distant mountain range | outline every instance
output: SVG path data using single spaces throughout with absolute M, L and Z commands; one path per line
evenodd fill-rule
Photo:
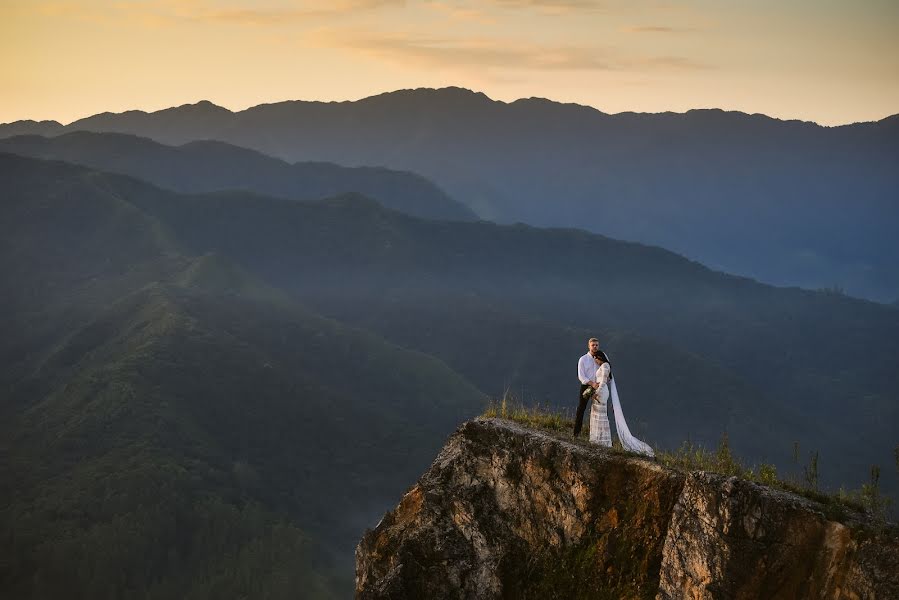
M 609 354 L 634 434 L 667 449 L 687 439 L 712 446 L 726 430 L 739 454 L 797 474 L 816 451 L 823 485 L 859 487 L 873 463 L 882 466 L 881 487 L 894 496 L 899 488 L 892 465 L 899 424 L 899 312 L 893 306 L 852 298 L 836 288 L 820 291 L 779 288 L 716 271 L 668 250 L 573 229 L 474 221 L 437 187 L 418 175 L 317 164 L 293 165 L 221 142 L 200 142 L 174 147 L 123 134 L 68 133 L 55 137 L 15 137 L 2 141 L 0 160 L 0 427 L 0 539 L 11 558 L 0 562 L 0 589 L 15 597 L 291 597 L 301 588 L 318 597 L 345 597 L 351 590 L 352 546 L 426 466 L 453 427 L 481 411 L 487 397 L 510 393 L 525 402 L 573 409 L 575 362 L 590 335 L 600 335 Z M 206 106 L 194 126 L 235 115 Z M 315 200 L 330 190 L 349 191 Z
M 132 175 L 166 188 L 184 192 L 205 192 L 229 189 L 243 189 L 290 199 L 311 200 L 352 191 L 366 194 L 390 208 L 412 215 L 430 219 L 473 220 L 476 216 L 468 207 L 451 198 L 431 182 L 417 174 L 378 167 L 362 167 L 350 168 L 323 162 L 305 162 L 292 164 L 246 149 L 215 141 L 194 141 L 175 148 L 133 135 L 77 131 L 53 137 L 26 135 L 0 139 L 0 150 L 38 158 L 63 160 L 107 171 Z
M 48 135 L 80 130 L 120 132 L 149 137 L 168 145 L 213 138 L 291 161 L 329 161 L 348 166 L 374 165 L 416 172 L 428 178 L 481 217 L 502 223 L 523 222 L 540 226 L 575 226 L 618 238 L 663 246 L 713 267 L 776 284 L 830 289 L 889 303 L 899 295 L 898 241 L 893 232 L 899 220 L 899 168 L 899 115 L 876 122 L 833 127 L 718 110 L 697 110 L 681 113 L 607 115 L 589 107 L 533 98 L 504 103 L 463 88 L 399 90 L 351 102 L 286 102 L 262 105 L 235 113 L 206 101 L 155 112 L 103 113 L 64 125 L 47 122 L 19 122 L 0 126 L 0 137 L 29 133 Z

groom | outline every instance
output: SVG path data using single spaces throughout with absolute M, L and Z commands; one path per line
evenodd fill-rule
M 574 428 L 574 436 L 577 437 L 582 428 L 583 416 L 589 400 L 583 396 L 585 390 L 591 387 L 595 389 L 599 386 L 595 380 L 597 368 L 594 357 L 601 356 L 601 351 L 599 348 L 599 340 L 591 337 L 588 341 L 588 352 L 579 359 L 578 366 L 578 378 L 581 383 L 579 393 L 579 401 Z

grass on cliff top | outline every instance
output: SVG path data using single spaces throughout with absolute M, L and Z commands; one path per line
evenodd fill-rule
M 770 487 L 790 492 L 821 503 L 828 518 L 843 521 L 850 512 L 862 512 L 879 525 L 885 525 L 890 514 L 890 500 L 881 494 L 879 488 L 880 469 L 874 465 L 871 469 L 869 483 L 863 485 L 861 489 L 848 491 L 842 488 L 832 494 L 821 491 L 818 486 L 818 464 L 817 453 L 813 454 L 809 464 L 803 467 L 804 481 L 778 476 L 776 465 L 764 463 L 748 466 L 731 452 L 727 434 L 723 433 L 717 449 L 711 450 L 691 442 L 685 442 L 674 451 L 654 447 L 655 461 L 667 467 L 686 472 L 698 470 L 738 477 Z M 573 436 L 574 416 L 558 409 L 527 405 L 508 397 L 491 400 L 481 417 L 486 418 L 504 418 L 531 428 L 546 431 L 568 441 L 589 445 L 589 410 L 585 415 L 583 428 L 579 436 Z M 611 452 L 645 458 L 641 455 L 625 451 L 615 435 Z M 899 450 L 897 450 L 897 468 L 899 468 Z

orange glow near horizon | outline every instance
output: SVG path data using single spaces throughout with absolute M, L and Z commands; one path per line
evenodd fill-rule
M 788 4 L 763 0 L 747 3 L 593 0 L 483 0 L 479 1 L 299 0 L 8 0 L 0 6 L 2 44 L 0 122 L 52 119 L 65 123 L 100 112 L 137 109 L 151 111 L 206 99 L 232 110 L 283 100 L 352 100 L 404 88 L 461 86 L 503 101 L 535 96 L 589 105 L 608 113 L 677 111 L 713 107 L 831 125 L 876 120 L 899 112 L 899 48 L 895 34 L 899 20 L 899 3 L 890 1 L 845 2 L 800 0 Z

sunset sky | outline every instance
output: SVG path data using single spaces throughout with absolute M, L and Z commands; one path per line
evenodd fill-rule
M 233 110 L 281 100 L 352 100 L 402 88 L 463 86 L 505 101 L 534 96 L 590 105 L 609 113 L 625 111 L 656 112 L 715 107 L 814 121 L 829 125 L 880 119 L 899 112 L 899 1 L 770 0 L 696 0 L 681 2 L 658 0 L 495 0 L 469 1 L 319 0 L 0 0 L 0 123 L 23 119 L 54 119 L 64 123 L 102 111 L 154 110 L 206 99 Z

